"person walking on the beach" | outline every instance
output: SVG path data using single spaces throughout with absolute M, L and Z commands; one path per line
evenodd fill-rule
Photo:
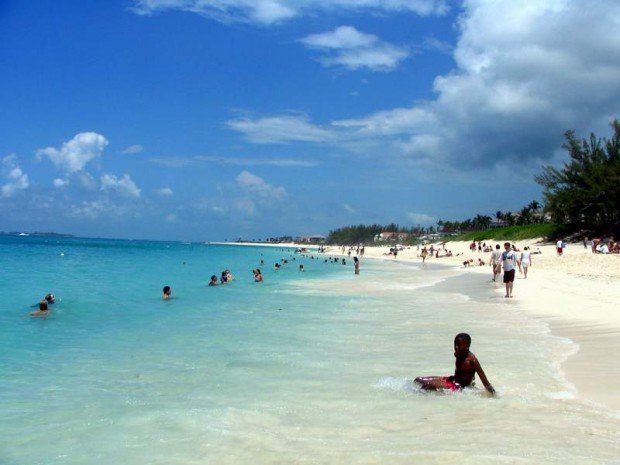
M 521 254 L 520 261 L 519 260 L 520 270 L 521 268 L 524 275 L 524 278 L 527 278 L 528 270 L 532 263 L 531 258 L 531 254 L 529 249 L 530 248 L 526 246 Z
M 354 271 L 356 275 L 359 275 L 360 271 L 360 263 L 358 257 L 355 256 L 353 259 L 354 263 Z
M 557 255 L 562 257 L 564 245 L 562 240 L 561 239 L 556 242 L 556 247 Z
M 505 298 L 512 298 L 513 287 L 518 259 L 515 251 L 511 250 L 511 246 L 509 242 L 505 242 L 504 245 L 505 250 L 502 254 L 502 264 L 504 272 L 503 281 L 506 287 L 506 293 Z
M 496 282 L 499 277 L 501 270 L 502 265 L 501 260 L 502 253 L 500 249 L 500 245 L 496 243 L 496 250 L 492 252 L 490 262 L 492 269 L 492 282 Z

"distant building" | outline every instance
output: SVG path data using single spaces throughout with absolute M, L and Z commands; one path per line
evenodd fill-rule
M 396 240 L 398 237 L 398 233 L 394 232 L 389 232 L 385 231 L 375 236 L 374 240 L 377 241 L 387 241 Z
M 326 236 L 320 235 L 311 235 L 309 236 L 304 236 L 298 237 L 296 238 L 296 242 L 303 243 L 318 244 L 323 243 L 326 241 Z
M 489 228 L 492 229 L 507 227 L 508 225 L 508 223 L 506 221 L 502 220 L 494 220 L 489 224 Z

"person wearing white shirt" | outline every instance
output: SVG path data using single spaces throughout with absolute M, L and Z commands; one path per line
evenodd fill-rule
M 532 262 L 531 261 L 531 254 L 529 249 L 530 248 L 526 246 L 521 254 L 520 261 L 520 266 L 523 270 L 524 278 L 527 278 L 528 270 L 528 269 Z
M 505 283 L 506 289 L 506 298 L 511 298 L 512 296 L 513 287 L 518 259 L 517 260 L 516 252 L 512 250 L 509 241 L 503 244 L 505 250 L 502 254 L 502 264 L 504 272 L 503 282 Z

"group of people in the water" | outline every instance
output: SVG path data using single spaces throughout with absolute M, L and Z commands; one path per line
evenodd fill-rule
M 44 298 L 39 301 L 38 305 L 38 309 L 28 314 L 32 317 L 44 317 L 50 315 L 50 305 L 55 304 L 55 297 L 53 293 L 49 293 L 44 296 Z
M 467 333 L 460 333 L 454 338 L 455 373 L 451 376 L 428 376 L 415 378 L 414 382 L 419 385 L 421 389 L 437 391 L 442 390 L 456 392 L 473 385 L 476 373 L 487 391 L 495 395 L 495 390 L 487 378 L 476 356 L 470 352 L 471 338 Z M 38 304 L 38 309 L 30 313 L 30 317 L 47 317 L 50 313 L 50 305 L 55 304 L 55 295 L 49 292 Z M 222 271 L 219 284 L 217 275 L 212 275 L 208 286 L 231 283 L 234 279 L 230 269 Z M 162 299 L 167 300 L 171 298 L 172 290 L 171 286 L 167 285 L 162 288 Z M 263 276 L 260 268 L 252 269 L 255 282 L 263 282 Z M 359 274 L 360 263 L 358 257 L 353 257 L 355 274 Z M 326 262 L 347 264 L 345 259 L 330 258 Z M 274 266 L 276 270 L 288 264 L 288 260 L 283 259 Z M 305 272 L 304 264 L 299 264 L 299 272 Z M 309 258 L 314 259 L 314 255 Z

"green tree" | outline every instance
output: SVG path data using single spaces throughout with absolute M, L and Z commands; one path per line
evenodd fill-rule
M 582 229 L 616 233 L 620 232 L 620 121 L 614 120 L 611 125 L 614 134 L 610 139 L 598 138 L 592 133 L 589 139 L 578 140 L 573 130 L 565 133 L 566 142 L 563 146 L 568 152 L 570 159 L 560 168 L 545 165 L 541 174 L 535 177 L 536 181 L 544 187 L 544 195 L 546 202 L 546 210 L 555 221 L 567 225 L 571 231 Z

